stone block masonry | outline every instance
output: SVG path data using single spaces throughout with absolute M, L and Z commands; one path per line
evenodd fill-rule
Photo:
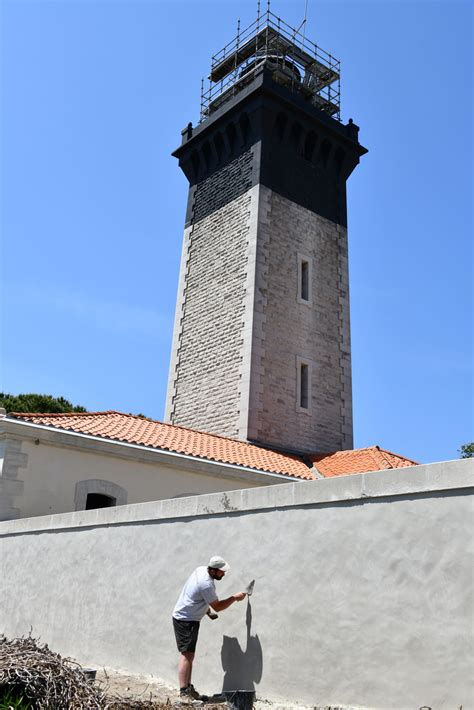
M 262 443 L 303 452 L 326 451 L 352 448 L 352 418 L 347 241 L 346 229 L 262 186 L 260 190 L 260 205 L 257 241 L 257 270 L 255 290 L 252 369 L 258 373 L 251 395 L 251 418 L 247 437 Z M 311 363 L 310 401 L 307 413 L 297 407 L 297 358 L 302 358 Z M 312 262 L 311 292 L 308 305 L 298 298 L 298 254 L 303 254 Z
M 265 66 L 236 87 L 225 99 L 209 106 L 209 112 L 197 126 L 188 125 L 182 133 L 182 144 L 173 152 L 189 182 L 184 245 L 165 418 L 170 422 L 300 454 L 352 448 L 352 404 L 346 197 L 346 182 L 366 150 L 358 141 L 358 127 L 350 120 L 347 126 L 325 114 L 281 82 L 272 67 Z
M 298 452 L 332 451 L 352 447 L 352 417 L 347 238 L 346 229 L 261 185 L 252 185 L 252 171 L 258 161 L 254 147 L 193 188 L 191 219 L 185 235 L 170 374 L 166 418 L 174 424 Z M 297 406 L 298 364 L 301 359 L 311 363 L 309 406 L 305 412 Z M 299 254 L 305 255 L 312 263 L 309 304 L 302 302 L 298 292 Z
M 237 438 L 239 433 L 240 386 L 248 253 L 249 247 L 249 223 L 251 208 L 252 151 L 249 150 L 195 187 L 191 224 L 187 231 L 183 255 L 170 376 L 166 418 L 175 424 Z

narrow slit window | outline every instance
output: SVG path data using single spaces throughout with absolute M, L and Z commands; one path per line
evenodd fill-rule
M 305 409 L 309 409 L 309 369 L 307 364 L 301 363 L 300 366 L 300 404 L 301 408 Z
M 312 361 L 298 355 L 296 358 L 296 378 L 297 382 L 296 393 L 296 411 L 303 414 L 311 415 L 311 399 L 312 366 Z
M 312 305 L 312 259 L 309 257 L 302 254 L 298 254 L 297 265 L 298 263 L 298 279 L 297 302 L 303 304 L 308 305 Z
M 301 298 L 306 301 L 310 300 L 309 299 L 309 265 L 308 261 L 301 260 Z

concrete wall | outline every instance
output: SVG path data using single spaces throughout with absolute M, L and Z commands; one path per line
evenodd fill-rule
M 213 692 L 223 688 L 256 689 L 259 697 L 318 705 L 359 705 L 380 708 L 474 708 L 472 678 L 473 461 L 467 460 L 242 491 L 0 523 L 0 630 L 11 637 L 30 630 L 56 649 L 86 662 L 153 674 L 175 684 L 177 660 L 170 619 L 172 608 L 187 574 L 213 554 L 223 554 L 233 567 L 218 588 L 223 598 L 256 578 L 253 597 L 221 613 L 218 621 L 202 621 L 194 678 L 199 690 Z
M 118 504 L 140 502 L 245 488 L 282 482 L 282 477 L 173 454 L 102 440 L 4 420 L 0 425 L 0 520 L 5 520 L 52 514 L 84 509 L 86 493 L 104 493 L 116 498 Z

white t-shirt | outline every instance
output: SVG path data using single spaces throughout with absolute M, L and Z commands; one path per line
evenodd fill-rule
M 195 569 L 186 582 L 173 611 L 173 617 L 178 620 L 195 621 L 200 621 L 206 613 L 210 604 L 218 599 L 214 581 L 209 575 L 207 567 L 202 566 Z

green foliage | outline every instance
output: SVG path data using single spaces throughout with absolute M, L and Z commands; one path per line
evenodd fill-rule
M 32 706 L 31 702 L 25 699 L 22 692 L 6 686 L 0 687 L 0 710 L 31 710 Z
M 62 397 L 55 398 L 50 395 L 36 394 L 32 393 L 28 394 L 11 395 L 6 393 L 0 393 L 0 407 L 5 408 L 7 412 L 40 413 L 86 412 L 85 407 L 72 405 L 69 401 Z
M 470 458 L 474 457 L 474 442 L 470 442 L 470 443 L 465 444 L 460 447 L 459 452 L 461 454 L 460 458 Z

